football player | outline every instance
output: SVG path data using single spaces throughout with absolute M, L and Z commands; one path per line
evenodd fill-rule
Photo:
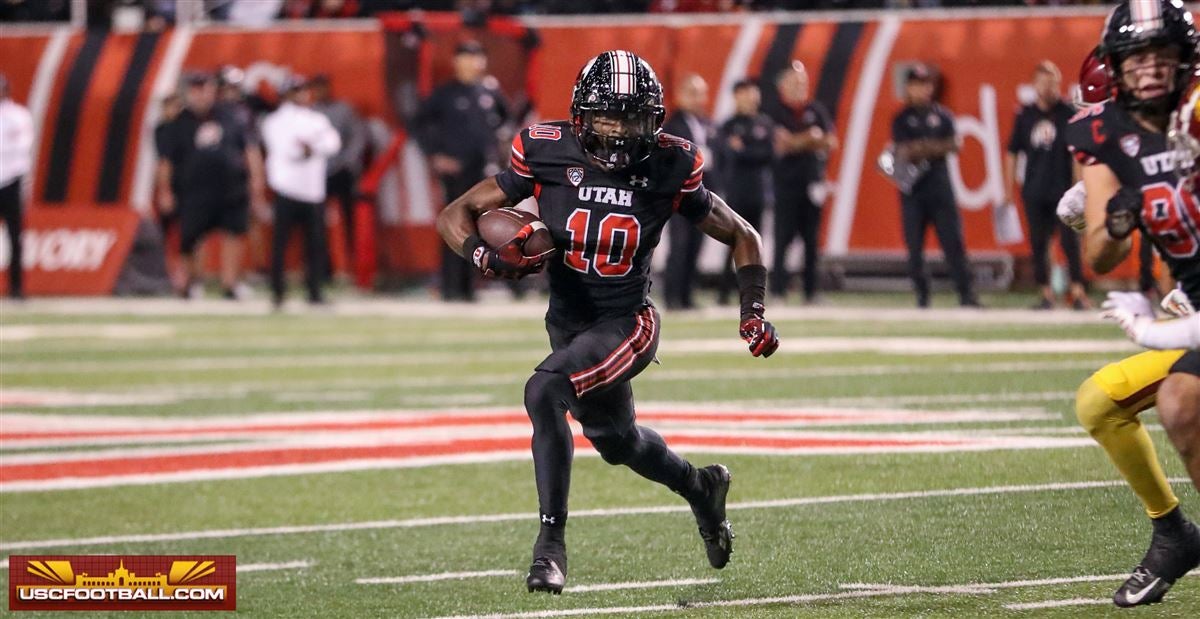
M 1185 316 L 1174 320 L 1155 321 L 1154 312 L 1141 294 L 1110 292 L 1104 316 L 1119 323 L 1133 341 L 1149 349 L 1187 349 L 1184 359 L 1195 356 L 1200 348 L 1200 319 L 1181 289 L 1177 289 L 1167 298 L 1182 297 L 1175 300 L 1178 308 L 1172 314 Z M 1200 491 L 1200 399 L 1196 375 L 1181 371 L 1170 376 L 1167 380 L 1178 381 L 1184 405 L 1159 410 L 1164 428 L 1183 459 L 1195 487 Z M 1194 192 L 1200 170 L 1200 75 L 1194 75 L 1191 84 L 1184 93 L 1178 109 L 1171 117 L 1171 126 L 1168 132 L 1169 146 L 1176 160 L 1176 171 L 1185 181 L 1185 190 Z
M 533 125 L 513 139 L 511 168 L 474 186 L 440 213 L 437 226 L 444 240 L 487 275 L 516 278 L 547 266 L 551 296 L 545 320 L 552 350 L 525 385 L 525 405 L 533 426 L 532 448 L 541 524 L 526 582 L 529 591 L 561 592 L 568 573 L 564 531 L 574 442 L 566 413 L 578 420 L 584 434 L 608 464 L 622 464 L 683 496 L 692 507 L 711 567 L 721 569 L 729 561 L 734 535 L 724 511 L 732 475 L 722 464 L 698 468 L 669 449 L 659 434 L 636 423 L 631 380 L 655 360 L 661 318 L 648 296 L 651 258 L 665 224 L 673 216 L 685 217 L 711 237 L 732 246 L 741 303 L 740 335 L 754 356 L 769 357 L 780 344 L 774 327 L 764 319 L 765 271 L 759 234 L 703 184 L 704 160 L 693 143 L 661 132 L 664 111 L 661 85 L 650 65 L 631 52 L 607 51 L 589 61 L 578 75 L 571 99 L 570 120 Z M 557 255 L 528 258 L 521 249 L 523 234 L 504 247 L 490 247 L 479 238 L 474 219 L 488 210 L 516 204 L 532 196 L 538 201 L 541 218 L 552 234 Z
M 1194 304 L 1200 297 L 1200 238 L 1190 221 L 1200 221 L 1200 210 L 1190 187 L 1181 185 L 1174 172 L 1174 161 L 1166 142 L 1167 122 L 1196 58 L 1197 33 L 1190 14 L 1178 0 L 1130 0 L 1117 6 L 1108 17 L 1099 52 L 1112 77 L 1113 99 L 1080 112 L 1068 127 L 1067 139 L 1083 169 L 1085 189 L 1085 259 L 1097 273 L 1108 273 L 1130 253 L 1130 234 L 1138 226 L 1155 243 L 1174 277 Z M 1101 369 L 1080 387 L 1075 408 L 1081 424 L 1098 441 L 1142 501 L 1154 525 L 1150 547 L 1140 563 L 1113 596 L 1118 607 L 1157 603 L 1178 578 L 1200 564 L 1200 529 L 1185 518 L 1161 468 L 1151 440 L 1136 414 L 1156 404 L 1164 417 L 1189 405 L 1189 384 L 1173 378 L 1178 374 L 1200 374 L 1200 363 L 1188 362 L 1182 351 L 1147 352 Z

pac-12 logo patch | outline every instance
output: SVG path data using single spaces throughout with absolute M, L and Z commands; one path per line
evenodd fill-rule
M 1124 136 L 1120 140 L 1120 147 L 1125 154 L 1130 157 L 1136 157 L 1140 149 L 1140 137 L 1136 134 L 1129 134 Z
M 581 167 L 571 167 L 567 169 L 566 174 L 568 179 L 572 185 L 578 187 L 584 177 L 584 169 Z

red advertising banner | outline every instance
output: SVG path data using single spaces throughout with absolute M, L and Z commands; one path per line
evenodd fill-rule
M 34 208 L 26 210 L 22 235 L 25 293 L 33 295 L 103 295 L 111 293 L 131 248 L 138 222 L 138 215 L 129 209 L 84 207 L 66 208 Z M 7 234 L 0 236 L 0 269 L 8 270 L 12 263 Z M 7 293 L 8 277 L 0 278 L 0 293 Z
M 15 555 L 9 559 L 9 609 L 15 611 L 162 611 L 236 610 L 236 557 L 231 555 L 192 556 L 82 555 L 27 556 Z

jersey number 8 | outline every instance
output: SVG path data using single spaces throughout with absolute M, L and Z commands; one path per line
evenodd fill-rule
M 607 214 L 599 223 L 596 240 L 589 242 L 591 210 L 576 208 L 568 218 L 566 227 L 570 235 L 570 249 L 564 256 L 565 265 L 584 274 L 592 270 L 601 277 L 621 277 L 629 274 L 633 267 L 633 259 L 640 242 L 640 224 L 636 218 L 630 215 L 614 213 Z M 589 247 L 594 248 L 592 252 L 587 251 Z
M 1200 222 L 1200 212 L 1195 194 L 1181 180 L 1179 186 L 1173 187 L 1164 181 L 1142 187 L 1143 201 L 1143 224 L 1167 254 L 1175 258 L 1187 258 L 1195 256 L 1200 246 L 1200 234 L 1197 227 Z

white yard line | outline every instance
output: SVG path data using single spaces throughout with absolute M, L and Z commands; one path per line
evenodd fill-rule
M 236 569 L 237 573 L 249 572 L 268 571 L 299 569 L 307 569 L 316 563 L 308 560 L 295 561 L 279 563 L 263 563 L 238 565 Z
M 48 548 L 184 541 L 204 539 L 224 539 L 276 535 L 319 533 L 364 530 L 397 529 L 535 520 L 538 513 L 516 513 L 431 517 L 410 519 L 231 529 L 207 530 L 166 533 L 20 541 L 0 543 L 0 551 Z M 1094 481 L 943 489 L 889 493 L 872 493 L 795 498 L 733 503 L 726 507 L 730 510 L 780 508 L 839 503 L 875 502 L 940 497 L 956 497 L 1110 488 L 1126 486 L 1123 480 Z M 672 513 L 691 513 L 687 505 L 638 507 L 582 510 L 571 513 L 572 518 L 633 516 Z M 1171 483 L 1191 483 L 1188 478 L 1172 478 Z
M 359 578 L 354 581 L 359 584 L 403 584 L 432 582 L 448 580 L 460 580 L 465 579 L 504 576 L 515 576 L 520 574 L 515 570 L 484 570 L 486 571 L 454 572 L 393 577 Z
M 1113 601 L 1109 599 L 1071 598 L 1072 599 L 1043 601 L 1044 602 L 1008 604 L 1004 605 L 1004 608 L 1010 610 L 1035 610 L 1051 608 L 1070 607 L 1068 606 L 1112 605 Z
M 619 590 L 657 588 L 673 587 L 711 584 L 720 582 L 720 578 L 696 578 L 692 579 L 684 579 L 653 581 L 606 583 L 573 586 L 565 588 L 563 592 L 572 593 L 578 593 Z
M 960 375 L 1038 372 L 1072 372 L 1098 369 L 1105 363 L 1093 361 L 1035 361 L 1001 362 L 955 365 L 914 365 L 888 364 L 734 370 L 672 369 L 667 358 L 667 367 L 645 372 L 637 378 L 638 382 L 668 382 L 706 380 L 761 380 L 941 374 Z M 305 401 L 301 394 L 313 392 L 299 388 L 299 381 L 254 381 L 217 384 L 191 380 L 185 376 L 172 389 L 152 388 L 106 393 L 29 389 L 7 390 L 3 393 L 13 401 L 7 405 L 0 396 L 0 406 L 9 409 L 73 406 L 160 405 L 192 399 L 232 399 L 263 391 L 271 392 L 277 400 Z M 337 394 L 339 389 L 349 394 L 345 399 L 358 398 L 365 390 L 454 387 L 460 390 L 465 388 L 511 385 L 516 389 L 525 381 L 528 371 L 510 374 L 485 374 L 469 376 L 449 376 L 342 379 L 328 382 L 323 394 Z M 438 394 L 404 396 L 402 401 L 418 404 L 477 404 L 491 395 L 470 392 L 449 396 Z M 1001 394 L 995 401 L 1010 401 L 1022 396 Z M 828 401 L 820 398 L 803 400 L 810 403 Z M 990 394 L 969 394 L 965 397 L 986 397 Z M 880 397 L 870 398 L 882 402 L 891 398 Z M 960 399 L 957 395 L 935 397 Z M 336 401 L 341 396 L 329 395 L 329 399 Z M 439 401 L 442 397 L 462 400 Z
M 946 308 L 925 309 L 869 306 L 786 306 L 777 303 L 771 307 L 771 320 L 813 320 L 856 323 L 893 322 L 945 323 L 996 325 L 1101 324 L 1094 312 L 1053 311 L 1037 312 L 1021 309 L 992 309 L 984 311 L 972 309 Z M 240 303 L 211 299 L 184 302 L 176 299 L 62 298 L 33 298 L 21 305 L 5 304 L 6 316 L 15 321 L 23 315 L 130 315 L 147 317 L 158 316 L 270 316 L 272 311 L 269 301 L 264 299 Z M 441 302 L 431 298 L 398 300 L 379 297 L 360 299 L 339 299 L 318 315 L 331 321 L 344 316 L 369 317 L 423 317 L 480 322 L 510 321 L 516 319 L 539 320 L 547 310 L 545 301 L 512 302 L 506 299 L 506 292 L 497 290 L 494 295 L 486 291 L 487 312 L 479 312 L 477 306 Z M 671 314 L 673 320 L 728 322 L 737 318 L 728 307 L 708 307 L 700 310 Z
M 973 595 L 993 593 L 1000 589 L 1053 585 L 1079 582 L 1118 581 L 1128 578 L 1127 574 L 1102 576 L 1091 576 L 991 583 L 969 583 L 939 586 L 881 585 L 864 585 L 858 584 L 842 585 L 843 591 L 836 593 L 794 595 L 788 596 L 705 601 L 682 601 L 678 603 L 637 606 L 580 608 L 480 615 L 459 615 L 440 617 L 436 619 L 541 619 L 559 617 L 605 615 L 631 615 L 639 613 L 671 612 L 707 608 L 740 608 L 773 605 L 792 605 L 860 598 L 904 596 L 918 594 L 966 594 Z M 1101 603 L 1095 600 L 1085 600 L 1075 604 L 1057 603 L 1040 603 L 1048 606 L 1035 606 L 1020 604 L 1006 605 L 1005 608 L 1019 610 L 1034 608 Z M 1112 604 L 1107 599 L 1103 603 Z M 1188 575 L 1198 574 L 1194 571 Z
M 16 342 L 50 338 L 65 339 L 93 338 L 110 340 L 153 339 L 169 338 L 176 334 L 176 329 L 172 325 L 155 323 L 131 324 L 88 324 L 73 323 L 69 324 L 37 325 L 7 325 L 0 327 L 0 342 Z

